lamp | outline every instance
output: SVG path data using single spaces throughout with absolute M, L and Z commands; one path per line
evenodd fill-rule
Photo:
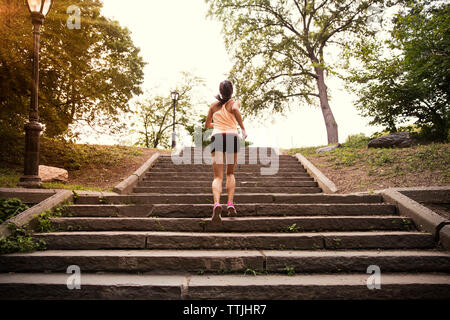
M 175 91 L 171 92 L 172 101 L 173 100 L 177 101 L 179 96 L 179 93 L 176 91 Z
M 32 13 L 39 13 L 45 16 L 47 15 L 52 5 L 52 0 L 27 0 L 28 8 L 31 14 Z
M 171 96 L 173 101 L 173 125 L 172 142 L 172 149 L 174 149 L 176 145 L 176 139 L 175 122 L 175 109 L 176 103 L 179 97 L 179 93 L 175 90 L 176 91 L 171 92 Z
M 29 121 L 25 126 L 25 149 L 24 170 L 24 174 L 20 179 L 19 186 L 31 188 L 36 187 L 40 187 L 42 184 L 41 179 L 39 176 L 39 161 L 40 135 L 43 128 L 39 122 L 38 111 L 38 99 L 39 77 L 39 51 L 40 29 L 46 16 L 50 10 L 52 5 L 53 0 L 27 0 L 28 9 L 29 9 L 33 26 L 33 73 L 32 86 L 31 103 L 29 115 Z

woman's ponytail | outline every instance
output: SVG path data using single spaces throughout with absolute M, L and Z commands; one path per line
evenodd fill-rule
M 216 98 L 219 102 L 219 104 L 220 106 L 224 104 L 230 100 L 233 93 L 233 86 L 231 82 L 232 81 L 226 80 L 222 82 L 221 81 L 219 88 L 220 94 L 217 95 Z

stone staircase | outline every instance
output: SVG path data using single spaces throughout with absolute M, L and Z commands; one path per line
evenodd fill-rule
M 379 194 L 323 194 L 317 184 L 293 156 L 280 155 L 277 175 L 261 176 L 261 164 L 247 164 L 256 159 L 246 153 L 246 164 L 237 165 L 236 173 L 237 185 L 235 198 L 238 214 L 236 218 L 223 217 L 222 227 L 212 227 L 209 222 L 212 208 L 211 182 L 212 170 L 210 164 L 174 164 L 170 157 L 161 157 L 129 195 L 84 195 L 77 198 L 74 204 L 66 207 L 67 216 L 51 219 L 56 232 L 34 234 L 47 243 L 47 251 L 11 254 L 0 256 L 0 298 L 45 299 L 403 299 L 450 298 L 450 253 L 437 250 L 433 235 L 417 230 L 410 218 L 398 216 L 395 206 L 385 204 Z M 69 290 L 65 284 L 69 276 L 66 272 L 69 265 L 78 265 L 81 271 L 81 290 Z M 381 271 L 381 289 L 368 290 L 368 266 L 378 266 Z M 225 194 L 222 203 L 227 203 Z

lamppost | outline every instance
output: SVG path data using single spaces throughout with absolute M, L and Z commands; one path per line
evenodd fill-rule
M 177 91 L 173 91 L 172 93 L 171 91 L 171 95 L 173 102 L 173 125 L 172 142 L 172 149 L 174 149 L 176 145 L 176 140 L 175 123 L 175 109 L 176 103 L 179 97 L 179 93 Z
M 29 114 L 29 121 L 25 126 L 25 131 L 26 135 L 25 140 L 25 149 L 24 174 L 20 179 L 19 186 L 32 188 L 33 187 L 40 187 L 42 184 L 39 174 L 39 159 L 40 137 L 41 132 L 43 129 L 42 125 L 38 122 L 38 98 L 39 76 L 39 51 L 40 29 L 44 21 L 45 17 L 48 13 L 52 5 L 53 0 L 27 0 L 28 8 L 29 9 L 33 26 L 33 76 L 32 83 L 31 104 Z

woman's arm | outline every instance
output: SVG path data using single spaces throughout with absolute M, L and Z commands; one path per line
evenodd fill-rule
M 243 123 L 242 116 L 239 109 L 240 109 L 240 102 L 237 101 L 237 102 L 233 104 L 232 109 L 232 111 L 235 116 L 238 123 L 242 130 L 244 140 L 247 136 L 244 124 Z
M 213 105 L 211 105 L 209 109 L 209 110 L 205 123 L 205 128 L 207 129 L 212 128 L 214 127 L 212 123 L 213 109 Z

